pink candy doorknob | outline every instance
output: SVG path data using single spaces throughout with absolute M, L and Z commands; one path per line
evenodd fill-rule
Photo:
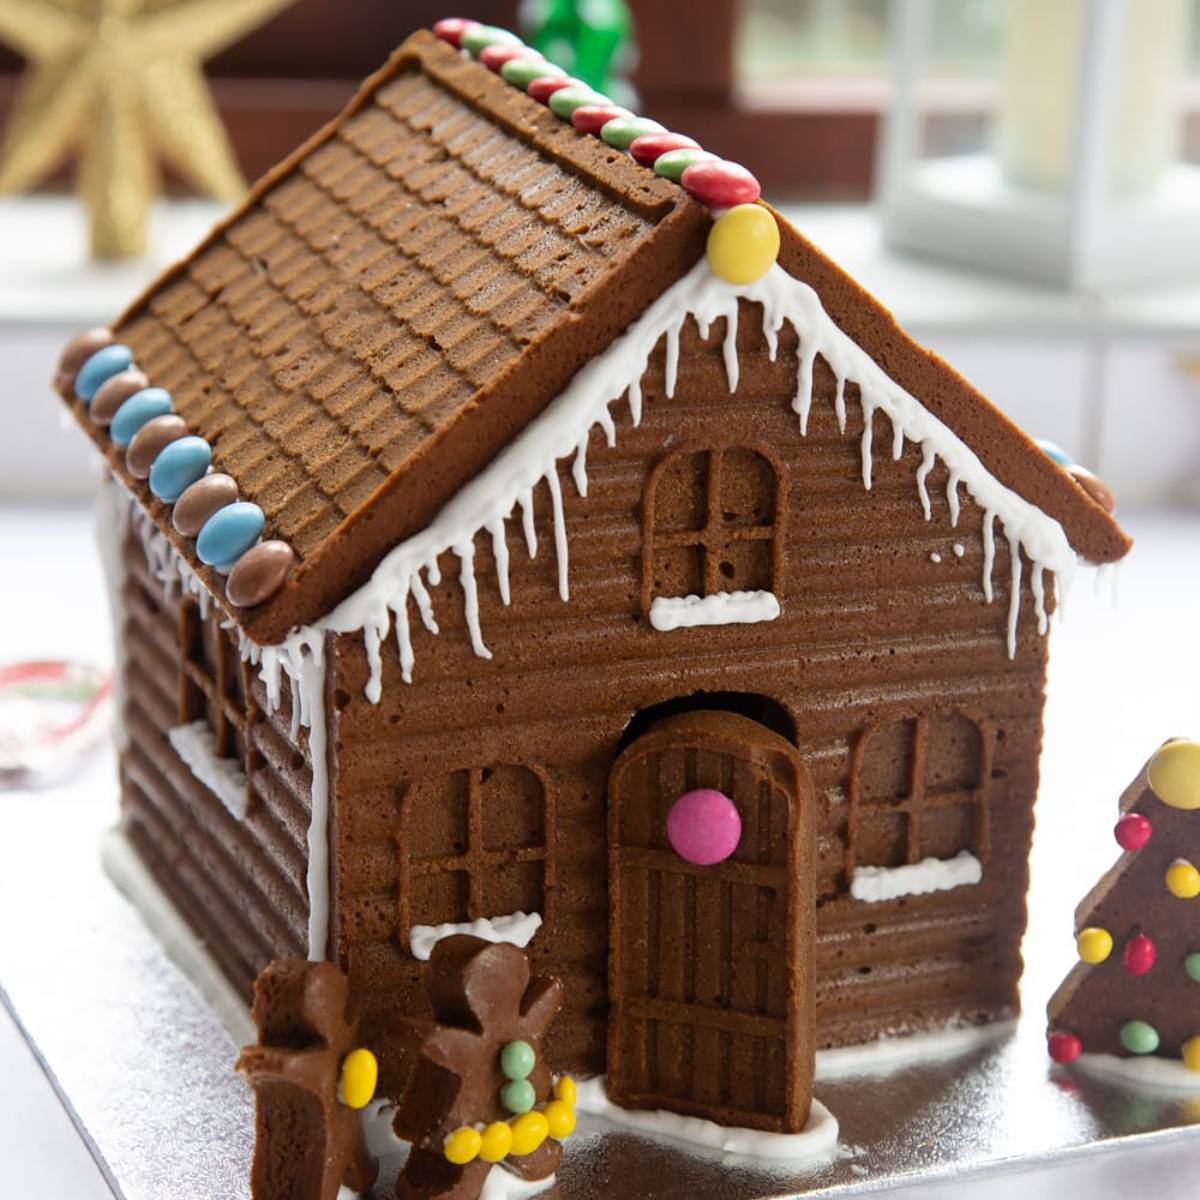
M 738 846 L 742 830 L 741 818 L 732 800 L 720 791 L 712 789 L 697 789 L 681 794 L 668 811 L 666 826 L 668 839 L 672 848 L 684 860 L 697 865 L 711 865 L 726 860 Z

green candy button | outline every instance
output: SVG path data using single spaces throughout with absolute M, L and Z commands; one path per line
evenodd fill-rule
M 681 148 L 664 153 L 655 160 L 653 169 L 658 174 L 678 184 L 685 169 L 697 162 L 714 160 L 719 156 L 698 148 Z
M 1194 982 L 1200 983 L 1200 951 L 1188 953 L 1184 964 L 1187 975 Z
M 604 97 L 586 88 L 574 87 L 566 87 L 555 91 L 549 98 L 549 106 L 553 112 L 563 120 L 569 120 L 576 109 L 585 105 L 595 105 L 612 103 Z
M 1139 1055 L 1152 1054 L 1158 1049 L 1160 1042 L 1159 1034 L 1154 1027 L 1144 1021 L 1132 1020 L 1122 1025 L 1120 1031 L 1120 1040 L 1122 1044 L 1130 1053 Z
M 512 59 L 502 65 L 500 75 L 508 82 L 522 89 L 526 88 L 534 79 L 544 77 L 563 77 L 566 73 L 560 68 L 540 58 L 525 57 Z
M 479 25 L 470 28 L 463 33 L 460 40 L 461 47 L 476 56 L 489 45 L 500 44 L 521 45 L 521 39 L 509 31 L 495 26 Z
M 508 1043 L 502 1048 L 500 1062 L 502 1072 L 509 1080 L 522 1080 L 528 1077 L 536 1062 L 535 1051 L 527 1041 L 518 1040 Z
M 501 1102 L 506 1110 L 515 1114 L 522 1114 L 530 1111 L 535 1103 L 536 1097 L 533 1085 L 525 1079 L 511 1081 L 505 1085 L 501 1092 Z
M 621 150 L 627 150 L 637 137 L 654 132 L 665 132 L 665 127 L 654 120 L 638 117 L 618 117 L 606 123 L 602 128 L 600 135 L 603 141 Z

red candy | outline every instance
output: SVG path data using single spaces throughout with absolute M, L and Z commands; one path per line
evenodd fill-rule
M 479 55 L 479 61 L 495 72 L 499 72 L 501 67 L 507 62 L 518 57 L 541 57 L 524 45 L 495 44 L 483 48 Z
M 472 19 L 457 17 L 442 18 L 435 23 L 432 30 L 435 36 L 457 48 L 460 48 L 462 35 L 469 29 L 478 26 L 479 22 Z
M 584 105 L 574 111 L 571 117 L 574 128 L 579 131 L 590 134 L 598 134 L 603 125 L 609 121 L 618 117 L 630 116 L 629 111 L 616 106 L 608 105 Z
M 542 76 L 531 81 L 526 89 L 527 95 L 541 103 L 546 104 L 553 93 L 565 87 L 587 87 L 581 81 L 568 77 Z
M 695 162 L 685 169 L 680 180 L 683 187 L 696 199 L 710 208 L 727 208 L 757 200 L 761 194 L 761 188 L 756 178 L 745 168 L 738 164 L 722 160 Z
M 1123 954 L 1123 964 L 1126 971 L 1134 975 L 1141 975 L 1146 973 L 1154 966 L 1156 959 L 1156 949 L 1152 940 L 1141 933 L 1131 938 L 1125 947 Z
M 1054 1062 L 1062 1064 L 1073 1062 L 1082 1051 L 1082 1042 L 1076 1035 L 1063 1032 L 1054 1032 L 1049 1035 L 1048 1042 L 1048 1054 Z
M 1136 851 L 1148 842 L 1152 833 L 1152 824 L 1148 818 L 1136 812 L 1130 812 L 1121 817 L 1114 830 L 1115 839 L 1125 851 Z
M 629 151 L 633 158 L 640 164 L 651 167 L 662 154 L 675 149 L 699 148 L 699 144 L 689 136 L 670 132 L 651 132 L 640 136 L 631 143 Z

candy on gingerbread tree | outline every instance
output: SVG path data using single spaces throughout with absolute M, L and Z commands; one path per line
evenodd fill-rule
M 1200 1074 L 1200 868 L 1200 742 L 1174 738 L 1158 749 L 1122 797 L 1114 838 L 1125 853 L 1075 910 L 1079 960 L 1049 1003 L 1049 1053 L 1057 1063 L 1073 1062 L 1082 1052 L 1127 1057 L 1154 1055 L 1183 1062 L 1183 1067 Z

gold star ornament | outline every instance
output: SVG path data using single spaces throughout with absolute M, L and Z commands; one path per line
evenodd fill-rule
M 201 63 L 293 2 L 289 0 L 0 0 L 0 36 L 28 61 L 0 152 L 0 192 L 30 190 L 71 157 L 78 160 L 77 190 L 89 213 L 92 251 L 97 258 L 123 258 L 143 253 L 149 204 L 158 189 L 160 159 L 200 191 L 229 202 L 238 199 L 245 186 L 201 71 Z

